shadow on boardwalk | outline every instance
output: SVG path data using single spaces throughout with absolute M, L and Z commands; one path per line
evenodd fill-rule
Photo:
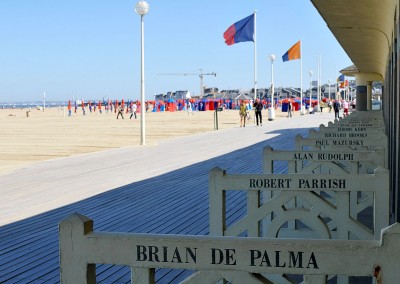
M 264 147 L 268 145 L 276 149 L 285 150 L 294 149 L 294 138 L 298 133 L 307 137 L 309 128 L 301 129 L 284 129 L 268 133 L 279 134 L 272 138 L 245 148 L 148 179 L 126 185 L 95 196 L 24 220 L 0 227 L 0 283 L 59 283 L 58 223 L 63 219 L 76 211 L 94 220 L 95 230 L 102 231 L 168 234 L 207 235 L 209 223 L 208 216 L 208 171 L 215 167 L 220 167 L 230 173 L 262 173 L 262 152 Z M 130 283 L 130 271 L 129 267 L 105 265 L 98 265 L 97 272 L 97 283 Z M 246 210 L 244 192 L 235 192 L 228 194 L 229 203 L 227 210 L 228 223 L 232 223 L 238 218 L 244 215 Z M 192 273 L 189 271 L 172 271 L 164 269 L 158 269 L 156 275 L 159 283 L 178 283 Z

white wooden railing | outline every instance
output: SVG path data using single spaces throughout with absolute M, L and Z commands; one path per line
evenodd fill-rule
M 155 283 L 154 268 L 189 269 L 198 271 L 182 282 L 187 284 L 202 283 L 215 283 L 222 279 L 238 284 L 246 283 L 253 284 L 269 283 L 261 274 L 304 274 L 304 284 L 326 283 L 326 275 L 338 274 L 352 276 L 374 276 L 378 283 L 387 284 L 400 283 L 400 271 L 398 267 L 398 258 L 400 254 L 400 224 L 396 224 L 382 230 L 380 240 L 365 241 L 319 240 L 285 240 L 281 239 L 224 237 L 134 234 L 93 231 L 93 220 L 75 213 L 59 224 L 60 245 L 61 284 L 75 284 L 96 283 L 96 275 L 95 264 L 105 263 L 123 265 L 131 267 L 131 281 L 135 284 L 146 284 Z

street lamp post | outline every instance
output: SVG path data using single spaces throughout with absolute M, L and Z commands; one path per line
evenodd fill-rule
M 330 90 L 331 84 L 331 79 L 328 80 L 329 85 L 328 88 L 329 96 L 328 97 L 330 102 L 331 98 L 331 94 Z
M 312 100 L 312 79 L 313 71 L 311 70 L 309 71 L 310 79 L 310 92 L 309 107 L 309 114 L 312 110 L 312 102 L 311 104 Z
M 144 23 L 143 19 L 146 14 L 148 13 L 149 9 L 149 4 L 145 1 L 140 1 L 136 4 L 135 8 L 135 12 L 141 17 L 141 145 L 145 145 L 145 95 L 144 74 Z
M 268 120 L 271 121 L 275 119 L 274 102 L 274 74 L 273 63 L 275 59 L 275 55 L 273 54 L 272 53 L 269 57 L 269 58 L 271 62 L 271 103 L 269 108 L 268 109 Z

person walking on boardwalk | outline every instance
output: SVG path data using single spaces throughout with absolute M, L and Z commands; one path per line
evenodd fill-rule
M 343 116 L 348 116 L 349 114 L 349 103 L 345 100 L 344 100 L 342 105 L 343 107 Z
M 332 100 L 329 100 L 328 105 L 330 114 L 332 110 L 332 108 L 333 104 L 332 106 Z
M 322 114 L 324 106 L 324 102 L 321 98 L 321 100 L 319 104 L 320 108 L 320 111 Z
M 335 114 L 335 120 L 336 118 L 339 119 L 339 115 L 340 105 L 338 101 L 336 99 L 334 103 L 333 102 L 333 107 Z
M 263 106 L 259 99 L 256 99 L 256 100 L 253 105 L 254 109 L 255 109 L 256 125 L 259 126 L 259 122 L 262 127 L 262 112 Z
M 124 119 L 123 112 L 123 108 L 122 104 L 119 104 L 118 107 L 117 112 L 118 110 L 117 114 L 117 118 L 116 116 L 117 120 L 121 114 L 122 119 Z
M 239 113 L 240 117 L 240 127 L 245 127 L 247 112 L 247 110 L 246 105 L 244 101 L 242 101 L 240 107 Z

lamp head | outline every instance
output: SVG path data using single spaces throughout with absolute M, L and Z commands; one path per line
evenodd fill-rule
M 136 5 L 135 7 L 135 11 L 138 15 L 143 16 L 147 14 L 149 10 L 149 4 L 145 1 L 140 0 Z
M 272 63 L 275 59 L 275 54 L 271 54 L 269 57 L 269 58 L 271 61 Z

